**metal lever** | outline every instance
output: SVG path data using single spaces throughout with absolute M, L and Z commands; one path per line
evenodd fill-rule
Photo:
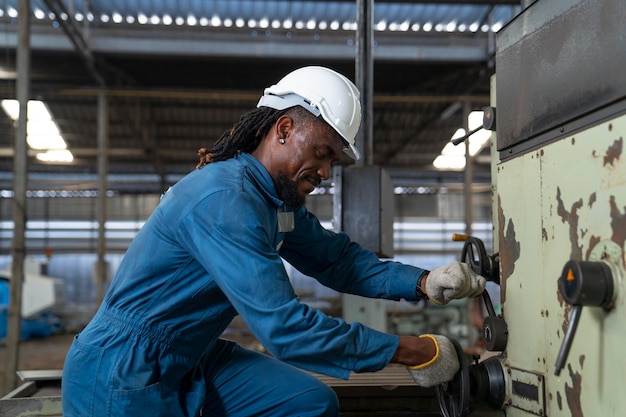
M 578 324 L 582 311 L 582 305 L 574 305 L 572 311 L 570 318 L 568 327 L 556 360 L 556 366 L 555 375 L 559 376 L 561 371 L 564 366 L 568 356 L 576 331 Z
M 593 262 L 577 261 L 569 260 L 564 267 L 559 282 L 559 291 L 565 301 L 573 306 L 568 328 L 557 356 L 555 375 L 559 376 L 561 371 L 565 364 L 573 341 L 582 311 L 582 306 L 594 306 L 608 309 L 612 307 L 615 297 L 615 287 L 614 278 L 609 264 L 604 261 Z
M 456 146 L 465 141 L 471 136 L 475 133 L 482 129 L 494 131 L 496 127 L 495 114 L 496 111 L 494 107 L 483 107 L 483 121 L 482 125 L 470 131 L 463 136 L 452 140 L 452 144 Z
M 482 293 L 482 297 L 488 313 L 488 317 L 484 318 L 483 323 L 482 335 L 485 348 L 489 351 L 495 351 L 499 352 L 503 351 L 506 347 L 508 339 L 508 327 L 504 319 L 496 314 L 490 297 L 487 290 Z

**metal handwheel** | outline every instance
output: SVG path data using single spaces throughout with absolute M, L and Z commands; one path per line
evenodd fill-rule
M 467 263 L 475 273 L 484 277 L 487 281 L 491 281 L 500 284 L 499 263 L 499 253 L 489 256 L 486 251 L 484 244 L 482 240 L 471 236 L 459 235 L 455 235 L 452 240 L 461 240 L 465 241 L 461 254 L 461 262 Z
M 465 240 L 461 255 L 461 261 L 469 265 L 475 273 L 481 275 L 488 281 L 500 283 L 499 268 L 499 253 L 490 256 L 486 253 L 484 243 L 479 239 L 471 236 L 455 235 L 452 240 Z M 482 336 L 485 348 L 490 351 L 504 351 L 508 338 L 508 328 L 504 319 L 496 314 L 491 299 L 487 290 L 482 293 L 482 298 L 486 308 L 488 315 L 483 322 Z
M 450 339 L 455 348 L 459 362 L 460 367 L 452 380 L 446 383 L 441 384 L 435 387 L 436 395 L 442 415 L 445 417 L 466 417 L 470 398 L 470 382 L 469 359 L 463 350 L 461 346 L 456 340 Z

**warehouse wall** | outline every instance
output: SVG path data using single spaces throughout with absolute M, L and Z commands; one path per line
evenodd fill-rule
M 28 256 L 41 264 L 44 273 L 63 280 L 63 302 L 57 312 L 69 327 L 80 327 L 93 313 L 96 303 L 96 288 L 93 278 L 97 255 L 98 224 L 95 220 L 96 193 L 88 192 L 58 193 L 32 193 L 28 200 L 28 224 L 26 245 Z M 428 269 L 436 267 L 459 257 L 463 242 L 451 241 L 452 233 L 465 233 L 464 212 L 464 196 L 461 192 L 438 189 L 420 193 L 415 190 L 395 195 L 394 259 Z M 113 195 L 108 197 L 107 246 L 106 259 L 109 277 L 113 277 L 128 245 L 158 203 L 160 195 Z M 12 234 L 12 197 L 0 194 L 0 269 L 9 268 Z M 474 234 L 484 240 L 489 251 L 491 247 L 492 233 L 490 195 L 478 194 L 474 196 Z M 287 265 L 294 287 L 303 294 L 313 294 L 312 303 L 336 298 L 336 294 L 322 287 L 314 281 L 292 269 Z M 317 215 L 325 227 L 332 229 L 332 193 L 318 193 L 307 198 L 307 208 Z
M 26 246 L 29 254 L 43 254 L 50 250 L 55 254 L 95 253 L 98 239 L 98 224 L 96 220 L 97 195 L 95 191 L 66 191 L 60 192 L 41 191 L 29 192 L 27 204 L 27 221 Z M 395 195 L 395 229 L 394 236 L 396 252 L 403 254 L 426 252 L 447 252 L 451 233 L 464 233 L 464 195 L 460 192 L 453 192 L 441 189 L 403 189 L 404 193 Z M 136 195 L 111 193 L 107 199 L 107 214 L 106 233 L 108 253 L 124 253 L 131 240 L 157 205 L 161 196 L 154 194 L 142 194 Z M 0 255 L 10 255 L 13 226 L 12 216 L 13 202 L 11 192 L 0 192 Z M 332 228 L 332 193 L 310 195 L 306 205 L 327 227 Z M 480 223 L 479 229 L 484 229 L 491 218 L 490 194 L 475 194 L 474 199 L 474 221 Z

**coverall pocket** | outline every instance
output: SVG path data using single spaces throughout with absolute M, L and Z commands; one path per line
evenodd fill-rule
M 161 395 L 160 385 L 158 382 L 142 388 L 127 390 L 111 390 L 109 403 L 110 417 L 144 416 L 142 415 L 157 416 L 177 415 L 177 413 L 171 413 L 165 408 L 168 408 Z
M 97 378 L 101 365 L 104 352 L 102 348 L 86 345 L 79 342 L 77 335 L 66 357 L 62 381 L 62 400 L 64 416 L 95 416 L 100 414 L 101 410 L 97 403 L 96 390 Z

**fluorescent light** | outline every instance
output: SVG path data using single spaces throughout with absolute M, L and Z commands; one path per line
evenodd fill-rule
M 491 136 L 491 131 L 484 129 L 480 129 L 469 137 L 469 146 L 470 156 L 474 156 L 479 153 L 484 146 L 489 140 Z M 484 111 L 472 111 L 468 116 L 468 127 L 470 131 L 483 126 Z
M 38 153 L 36 156 L 38 160 L 49 162 L 72 162 L 73 156 L 67 148 L 67 144 L 61 134 L 61 132 L 44 102 L 37 100 L 29 100 L 27 104 L 27 111 L 28 115 L 26 128 L 27 138 L 27 142 L 30 148 L 37 150 L 48 150 L 44 153 Z M 15 122 L 19 117 L 19 104 L 18 100 L 10 99 L 0 100 L 0 105 L 8 116 Z
M 36 153 L 36 158 L 44 162 L 54 162 L 67 163 L 73 161 L 73 157 L 72 153 L 68 150 L 49 150 L 45 152 Z
M 60 132 L 55 122 L 51 120 L 30 120 L 27 124 L 27 135 L 36 136 L 41 136 L 60 135 Z
M 466 133 L 465 129 L 459 127 L 452 136 L 451 141 L 445 145 L 440 155 L 433 161 L 433 165 L 438 169 L 459 170 L 464 168 L 466 164 L 466 144 L 469 144 L 469 153 L 472 157 L 479 153 L 491 137 L 491 132 L 484 129 L 480 129 L 463 142 L 455 146 L 452 142 L 455 139 L 463 137 Z M 471 131 L 482 126 L 483 115 L 483 111 L 473 111 L 468 116 L 468 130 Z
M 443 170 L 460 170 L 464 168 L 466 163 L 465 152 L 465 142 L 455 146 L 451 141 L 465 135 L 466 133 L 465 129 L 459 127 L 452 136 L 450 142 L 446 143 L 440 155 L 436 157 L 433 163 L 435 168 Z
M 18 119 L 19 115 L 19 102 L 16 100 L 11 100 L 5 99 L 0 102 L 0 104 L 3 109 L 10 119 L 14 121 Z
M 62 136 L 53 134 L 51 135 L 27 135 L 27 142 L 29 146 L 33 149 L 38 150 L 63 150 L 67 148 L 67 145 L 65 141 Z
M 433 162 L 433 164 L 437 169 L 456 170 L 460 170 L 464 168 L 466 163 L 464 156 L 460 156 L 438 155 Z
M 451 142 L 456 139 L 463 137 L 466 133 L 465 129 L 459 127 L 452 136 L 450 140 L 444 147 L 441 153 L 444 155 L 456 156 L 460 155 L 461 156 L 465 156 L 465 142 L 458 144 L 460 145 L 455 145 Z
M 38 100 L 29 100 L 27 104 L 28 121 L 48 121 L 52 120 L 52 116 L 44 103 Z M 0 102 L 0 105 L 8 116 L 15 122 L 19 116 L 19 104 L 18 100 L 12 99 L 5 99 Z

